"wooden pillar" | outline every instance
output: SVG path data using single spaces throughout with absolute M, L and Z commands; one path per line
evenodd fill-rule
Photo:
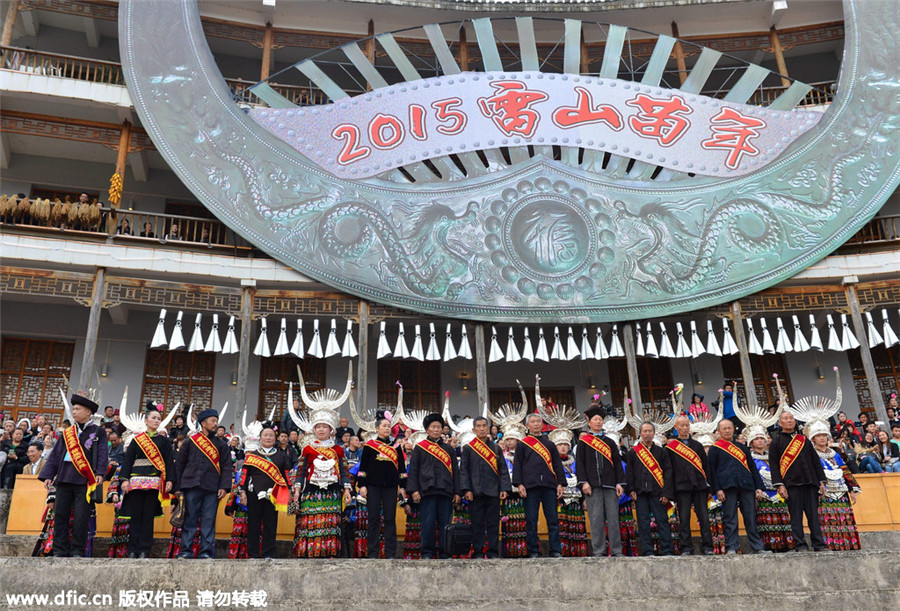
M 484 325 L 478 323 L 475 327 L 475 350 L 476 372 L 476 381 L 477 399 L 478 403 L 476 413 L 480 414 L 483 404 L 489 400 L 488 394 L 487 375 L 486 369 L 487 365 Z
M 590 59 L 588 51 L 588 47 L 582 31 L 580 46 L 580 72 L 583 74 L 587 74 L 589 71 Z
M 465 25 L 464 24 L 460 27 L 459 34 L 459 60 L 460 70 L 464 72 L 469 70 L 469 52 Z
M 375 31 L 374 20 L 370 19 L 368 23 L 367 33 L 369 38 L 366 42 L 365 53 L 370 63 L 374 66 L 375 64 L 375 38 L 374 40 Z
M 260 80 L 266 80 L 271 72 L 272 62 L 273 36 L 273 31 L 271 22 L 267 22 L 263 33 L 262 52 L 263 50 Z
M 732 303 L 731 310 L 732 325 L 738 349 L 745 394 L 748 406 L 751 408 L 758 405 L 758 399 L 756 395 L 756 391 L 746 336 L 744 330 L 743 320 L 740 303 L 736 301 Z
M 622 324 L 623 337 L 622 337 L 625 354 L 630 396 L 633 410 L 637 413 L 642 409 L 642 404 L 641 389 L 636 359 L 634 330 L 631 323 Z
M 17 19 L 18 7 L 18 0 L 10 0 L 9 6 L 0 41 L 0 45 L 5 46 L 9 46 L 11 43 L 14 26 Z
M 360 300 L 358 304 L 358 365 L 357 369 L 358 375 L 356 386 L 357 391 L 356 396 L 356 402 L 359 407 L 361 413 L 366 413 L 368 368 L 369 305 L 366 301 Z
M 253 301 L 255 290 L 255 280 L 242 280 L 241 308 L 240 313 L 241 327 L 240 346 L 238 366 L 238 381 L 236 395 L 236 422 L 241 422 L 243 413 L 249 411 L 255 420 L 257 415 L 257 409 L 248 409 L 247 405 L 248 385 L 251 345 Z
M 844 278 L 845 292 L 856 336 L 860 343 L 860 357 L 863 364 L 867 385 L 875 410 L 877 419 L 888 424 L 888 419 L 881 389 L 879 384 L 867 338 L 867 330 L 862 319 L 856 287 L 857 278 L 853 276 Z
M 674 46 L 674 52 L 679 78 L 682 85 L 687 80 L 687 73 L 682 42 L 678 40 L 679 36 L 677 23 L 674 20 L 671 24 L 672 37 L 676 38 L 676 42 Z
M 782 77 L 782 86 L 786 88 L 791 84 L 787 77 L 789 77 L 784 58 L 783 51 L 775 26 L 772 26 L 769 32 L 770 43 L 776 60 L 778 71 Z
M 105 291 L 105 268 L 97 268 L 93 287 L 88 324 L 85 339 L 85 343 L 78 389 L 85 390 L 91 388 L 95 361 L 95 357 L 100 318 Z

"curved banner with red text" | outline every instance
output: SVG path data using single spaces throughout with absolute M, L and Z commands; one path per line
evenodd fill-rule
M 532 145 L 574 147 L 608 152 L 678 171 L 708 176 L 737 176 L 756 170 L 776 159 L 790 143 L 817 123 L 823 113 L 804 110 L 780 111 L 624 81 L 574 75 L 527 72 L 506 73 L 490 72 L 445 76 L 398 84 L 325 105 L 287 109 L 253 108 L 248 113 L 259 124 L 334 175 L 345 178 L 364 178 L 428 159 L 484 149 Z

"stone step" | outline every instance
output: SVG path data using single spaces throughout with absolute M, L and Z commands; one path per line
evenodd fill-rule
M 244 561 L 216 560 L 131 560 L 28 558 L 0 558 L 0 608 L 43 609 L 45 604 L 11 606 L 7 595 L 45 593 L 54 596 L 67 591 L 111 595 L 112 604 L 61 605 L 69 610 L 136 608 L 120 604 L 120 591 L 187 591 L 192 609 L 198 609 L 197 592 L 266 591 L 266 609 L 340 609 L 386 605 L 393 609 L 473 609 L 480 608 L 539 609 L 614 608 L 618 611 L 629 609 L 720 609 L 725 605 L 772 609 L 796 609 L 798 605 L 878 609 L 896 608 L 900 598 L 900 568 L 895 551 L 860 551 L 749 556 L 669 558 L 402 561 L 398 560 L 292 560 Z M 232 604 L 222 604 L 217 609 L 247 608 Z

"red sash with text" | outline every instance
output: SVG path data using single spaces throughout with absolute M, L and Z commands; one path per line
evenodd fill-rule
M 254 453 L 250 453 L 245 456 L 244 467 L 253 467 L 259 470 L 267 476 L 273 481 L 274 486 L 269 496 L 269 499 L 278 511 L 285 512 L 287 508 L 290 497 L 290 491 L 286 479 L 284 475 L 273 462 L 262 456 Z
M 699 471 L 706 479 L 706 475 L 702 465 L 702 461 L 698 454 L 685 443 L 673 439 L 667 444 L 667 448 L 680 457 L 687 461 Z
M 86 456 L 84 449 L 81 444 L 76 429 L 77 427 L 73 425 L 68 427 L 63 435 L 66 449 L 71 457 L 73 465 L 77 472 L 87 480 L 87 487 L 86 498 L 90 504 L 92 492 L 96 489 L 98 483 L 96 477 Z
M 478 455 L 486 461 L 496 474 L 499 474 L 497 463 L 497 456 L 485 442 L 476 437 L 476 438 L 471 441 L 469 445 Z
M 450 456 L 441 446 L 426 439 L 418 443 L 418 446 L 442 462 L 447 469 L 452 473 L 452 464 Z
M 740 450 L 736 445 L 723 439 L 715 441 L 714 446 L 724 451 L 737 460 L 749 471 L 749 465 L 745 453 Z
M 399 470 L 398 453 L 395 448 L 376 439 L 368 440 L 365 445 L 377 451 L 382 456 L 391 461 Z
M 539 439 L 531 435 L 526 435 L 522 441 L 527 446 L 537 453 L 545 462 L 552 473 L 556 476 L 553 464 L 552 457 L 548 449 L 541 443 Z
M 580 436 L 580 440 L 607 459 L 613 465 L 613 460 L 611 451 L 608 445 L 602 441 L 599 437 L 589 433 L 585 433 Z
M 799 455 L 802 449 L 806 439 L 804 435 L 798 434 L 793 437 L 793 438 L 785 450 L 779 462 L 782 478 L 793 463 Z
M 219 462 L 219 452 L 214 443 L 201 431 L 190 436 L 190 438 L 201 452 L 207 457 L 214 466 L 217 472 L 221 474 Z
M 133 440 L 143 452 L 154 468 L 160 472 L 160 480 L 158 497 L 163 507 L 169 505 L 171 496 L 165 490 L 166 471 L 165 462 L 158 447 L 146 432 L 142 432 L 134 437 Z
M 664 487 L 664 482 L 663 473 L 661 467 L 656 459 L 652 454 L 642 443 L 638 443 L 634 448 L 637 455 L 642 463 L 653 476 L 660 487 Z

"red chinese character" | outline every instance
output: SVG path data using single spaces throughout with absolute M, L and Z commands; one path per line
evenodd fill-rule
M 729 169 L 737 169 L 744 154 L 754 157 L 761 152 L 749 141 L 760 136 L 759 129 L 766 127 L 766 123 L 758 118 L 746 116 L 731 108 L 726 107 L 717 115 L 710 120 L 713 134 L 711 138 L 700 143 L 706 150 L 724 149 L 729 151 L 725 164 Z
M 532 137 L 539 123 L 540 115 L 530 107 L 549 98 L 548 94 L 540 91 L 531 91 L 526 89 L 525 84 L 517 81 L 501 81 L 491 83 L 491 87 L 497 92 L 493 96 L 486 98 L 479 98 L 477 102 L 482 114 L 493 121 L 502 132 L 508 136 L 517 134 L 527 138 Z
M 656 99 L 640 93 L 634 98 L 625 103 L 640 110 L 636 115 L 629 117 L 629 124 L 631 128 L 638 136 L 656 140 L 662 146 L 669 146 L 675 143 L 686 131 L 690 126 L 690 122 L 683 116 L 693 112 L 691 107 L 687 106 L 681 97 L 675 96 L 668 99 Z
M 553 120 L 556 125 L 564 129 L 576 126 L 603 122 L 607 124 L 614 130 L 618 131 L 623 128 L 623 119 L 617 109 L 610 105 L 601 104 L 594 108 L 591 92 L 582 87 L 575 87 L 578 97 L 576 106 L 572 107 L 561 106 L 553 114 Z

